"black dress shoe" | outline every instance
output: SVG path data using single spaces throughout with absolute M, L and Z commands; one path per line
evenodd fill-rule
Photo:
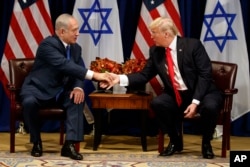
M 171 142 L 170 141 L 167 147 L 164 151 L 159 154 L 159 156 L 170 156 L 174 154 L 176 152 L 181 152 L 183 149 L 183 143 L 177 143 L 175 144 Z
M 214 155 L 211 144 L 209 143 L 204 143 L 206 144 L 202 144 L 202 152 L 203 158 L 209 159 L 213 159 L 214 157 Z
M 31 155 L 35 157 L 39 157 L 42 156 L 42 143 L 41 142 L 37 142 L 33 144 L 33 149 L 32 147 Z
M 64 144 L 64 145 L 61 150 L 61 156 L 70 157 L 71 159 L 78 160 L 82 160 L 83 158 L 83 156 L 79 153 L 77 152 L 73 143 L 67 143 L 69 144 Z

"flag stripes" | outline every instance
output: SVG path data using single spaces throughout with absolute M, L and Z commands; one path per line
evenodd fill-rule
M 9 59 L 18 58 L 31 58 L 35 57 L 36 50 L 41 40 L 47 36 L 53 34 L 53 26 L 51 20 L 49 9 L 48 0 L 37 0 L 34 2 L 27 0 L 25 2 L 15 0 L 14 6 L 9 28 L 7 39 L 4 50 L 4 53 L 1 62 L 1 66 L 0 71 L 1 81 L 6 89 L 5 85 L 7 85 L 9 79 L 8 62 Z

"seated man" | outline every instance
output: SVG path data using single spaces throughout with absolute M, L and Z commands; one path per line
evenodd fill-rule
M 77 38 L 79 34 L 78 30 L 79 28 L 77 20 L 72 16 L 68 14 L 62 14 L 56 19 L 55 26 L 55 35 L 45 38 L 40 44 L 37 51 L 34 64 L 30 74 L 26 77 L 21 90 L 22 103 L 23 107 L 24 121 L 28 128 L 30 133 L 30 141 L 34 144 L 30 155 L 37 157 L 42 156 L 42 142 L 40 132 L 40 126 L 38 114 L 39 108 L 57 103 L 63 107 L 66 112 L 66 131 L 65 142 L 61 151 L 61 155 L 77 160 L 81 160 L 84 158 L 75 149 L 74 143 L 83 141 L 83 104 L 84 100 L 83 83 L 84 79 L 92 79 L 107 82 L 111 82 L 111 77 L 104 73 L 97 73 L 83 68 L 83 61 L 81 57 L 81 47 L 76 42 Z
M 178 124 L 182 121 L 183 117 L 190 118 L 194 117 L 197 112 L 201 115 L 202 123 L 202 154 L 204 158 L 212 159 L 214 155 L 210 141 L 212 137 L 216 124 L 217 118 L 223 100 L 222 93 L 214 86 L 212 78 L 212 68 L 210 60 L 204 47 L 200 41 L 196 39 L 178 37 L 178 31 L 172 20 L 160 17 L 154 20 L 149 27 L 151 31 L 151 37 L 156 44 L 149 49 L 150 56 L 144 68 L 141 72 L 127 75 L 122 75 L 110 74 L 114 77 L 113 84 L 120 83 L 121 86 L 125 86 L 143 83 L 145 83 L 157 75 L 161 78 L 164 88 L 163 92 L 152 100 L 151 107 L 155 112 L 159 125 L 163 133 L 169 133 L 170 141 L 167 147 L 159 156 L 169 156 L 175 153 L 183 150 L 183 145 L 181 136 L 178 130 Z M 106 84 L 102 82 L 102 86 L 106 86 Z

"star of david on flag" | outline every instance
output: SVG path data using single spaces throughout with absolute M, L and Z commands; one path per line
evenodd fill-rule
M 234 96 L 233 106 L 231 116 L 232 121 L 240 117 L 246 113 L 250 111 L 250 84 L 248 58 L 243 22 L 241 10 L 240 1 L 238 0 L 218 0 L 216 1 L 207 1 L 204 17 L 204 20 L 201 34 L 200 39 L 202 41 L 211 60 L 215 60 L 220 61 L 229 62 L 238 64 L 238 71 L 235 86 L 239 89 L 238 94 Z
M 111 34 L 113 33 L 107 19 L 108 19 L 109 16 L 111 12 L 112 8 L 101 8 L 100 3 L 98 0 L 96 0 L 90 8 L 79 8 L 78 10 L 81 16 L 82 16 L 83 22 L 82 26 L 79 31 L 81 33 L 83 33 L 90 34 L 96 46 L 100 39 L 102 34 Z M 91 21 L 91 15 L 93 14 L 97 14 L 101 18 L 100 22 Z
M 220 2 L 219 1 L 216 5 L 212 14 L 208 14 L 204 15 L 204 25 L 206 26 L 207 30 L 205 34 L 204 42 L 209 41 L 214 41 L 221 52 L 222 52 L 227 41 L 228 40 L 237 40 L 237 38 L 232 27 L 233 21 L 235 20 L 236 14 L 232 13 L 226 13 L 226 12 Z M 220 28 L 216 28 L 216 24 L 219 23 L 218 25 L 224 24 L 223 25 L 223 27 L 227 28 L 223 31 L 222 32 Z
M 96 57 L 107 58 L 121 63 L 124 62 L 122 44 L 118 9 L 116 0 L 95 0 L 87 1 L 79 0 L 75 2 L 73 13 L 73 16 L 76 17 L 79 23 L 79 34 L 77 42 L 82 48 L 82 57 L 86 68 L 90 68 L 90 63 L 96 59 Z M 85 95 L 86 104 L 84 110 L 85 116 L 90 114 L 90 100 L 88 96 L 95 88 L 97 83 L 89 81 L 85 85 L 84 91 L 86 96 Z
M 85 65 L 89 69 L 91 61 L 95 60 L 96 57 L 104 58 L 106 57 L 115 61 L 119 62 L 123 62 L 123 53 L 121 37 L 119 17 L 118 9 L 116 0 L 93 0 L 91 1 L 76 1 L 75 6 L 73 11 L 73 15 L 77 18 L 80 27 L 79 32 L 80 33 L 77 41 L 81 46 L 83 50 L 83 58 Z

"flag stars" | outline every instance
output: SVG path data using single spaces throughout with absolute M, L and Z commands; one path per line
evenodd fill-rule
M 151 3 L 152 5 L 155 4 L 154 0 L 151 0 Z
M 81 33 L 83 33 L 90 34 L 93 40 L 95 45 L 97 45 L 100 39 L 102 34 L 111 34 L 113 33 L 110 26 L 107 21 L 110 14 L 112 10 L 111 8 L 101 8 L 100 3 L 98 0 L 95 0 L 95 1 L 91 7 L 89 8 L 79 8 L 78 10 L 83 20 L 83 24 L 79 31 Z M 100 20 L 98 19 L 99 17 L 100 19 Z
M 220 2 L 219 0 L 212 14 L 205 15 L 204 18 L 204 23 L 207 28 L 207 30 L 205 34 L 204 41 L 214 41 L 221 52 L 222 52 L 227 41 L 228 40 L 237 40 L 237 38 L 232 28 L 232 25 L 234 20 L 236 16 L 236 14 L 232 14 L 226 13 L 223 7 Z M 221 28 L 215 28 L 219 26 Z M 215 27 L 213 30 L 212 27 Z M 216 29 L 218 30 L 220 31 L 216 31 Z

